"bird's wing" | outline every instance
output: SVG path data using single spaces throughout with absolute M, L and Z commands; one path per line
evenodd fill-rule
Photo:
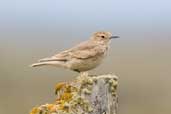
M 84 42 L 80 44 L 73 48 L 69 50 L 69 55 L 72 57 L 80 59 L 86 59 L 100 55 L 104 54 L 104 52 L 105 50 L 96 44 L 91 42 Z
M 52 61 L 67 61 L 68 59 L 68 52 L 66 51 L 62 51 L 64 52 L 61 52 L 51 57 L 40 59 L 39 62 L 43 62 Z
M 82 43 L 81 43 L 78 45 L 72 48 L 65 51 L 63 51 L 53 56 L 48 58 L 40 59 L 39 62 L 55 61 L 67 61 L 71 58 L 84 59 L 85 59 L 97 56 L 103 54 L 104 54 L 104 49 L 100 48 L 100 46 L 99 46 L 94 43 L 87 41 Z

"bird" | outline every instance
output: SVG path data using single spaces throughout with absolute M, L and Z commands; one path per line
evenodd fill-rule
M 84 73 L 95 68 L 101 64 L 103 59 L 106 57 L 107 52 L 109 48 L 109 45 L 111 41 L 111 39 L 119 38 L 119 36 L 111 36 L 113 35 L 109 32 L 99 31 L 101 32 L 96 32 L 93 34 L 91 36 L 88 40 L 81 43 L 71 48 L 64 51 L 62 51 L 50 57 L 44 58 L 37 61 L 39 62 L 30 65 L 31 67 L 48 66 L 53 66 L 67 69 L 78 72 L 79 73 Z

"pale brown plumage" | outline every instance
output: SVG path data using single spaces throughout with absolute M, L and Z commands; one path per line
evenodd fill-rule
M 33 67 L 48 65 L 53 66 L 61 67 L 75 71 L 80 72 L 82 72 L 90 70 L 98 66 L 101 62 L 105 56 L 108 49 L 109 43 L 111 38 L 118 38 L 118 36 L 112 36 L 111 33 L 107 32 L 97 32 L 87 41 L 83 42 L 76 46 L 72 48 L 65 51 L 63 51 L 53 56 L 48 58 L 40 59 L 39 62 L 31 65 Z

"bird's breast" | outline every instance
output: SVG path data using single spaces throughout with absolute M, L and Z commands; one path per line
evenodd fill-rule
M 100 66 L 100 64 L 102 61 L 104 57 L 104 55 L 102 55 L 100 56 L 87 59 L 77 59 L 70 61 L 69 65 L 70 63 L 70 69 L 80 71 L 81 72 L 82 71 L 86 71 L 96 68 L 99 64 Z

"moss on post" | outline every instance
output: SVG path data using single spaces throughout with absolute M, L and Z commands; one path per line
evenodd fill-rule
M 91 76 L 79 76 L 76 80 L 69 82 L 62 82 L 57 84 L 55 90 L 57 97 L 57 98 L 54 103 L 42 105 L 38 107 L 34 107 L 30 113 L 31 114 L 116 114 L 118 102 L 116 92 L 118 83 L 118 79 L 115 75 L 107 74 L 109 75 Z

